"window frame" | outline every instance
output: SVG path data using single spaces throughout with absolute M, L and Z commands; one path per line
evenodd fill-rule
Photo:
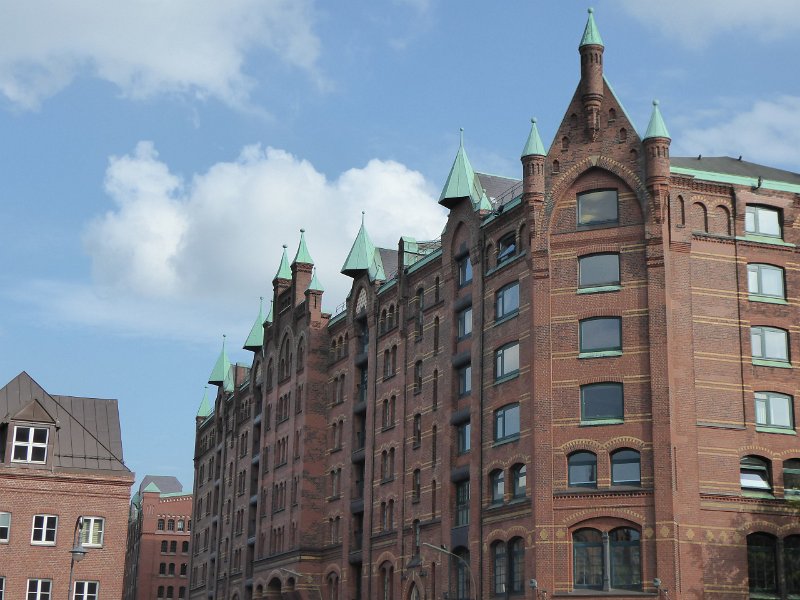
M 588 384 L 580 386 L 581 424 L 589 425 L 618 424 L 624 422 L 624 386 L 622 382 L 607 381 Z M 603 415 L 595 417 L 588 417 L 586 407 L 587 400 L 586 395 L 592 390 L 598 390 L 602 387 L 612 387 L 619 390 L 619 399 L 620 409 L 618 413 L 619 416 Z
M 775 536 L 762 532 L 755 532 L 748 535 L 746 539 L 748 575 L 748 590 L 751 595 L 779 595 L 778 567 L 778 541 Z M 756 563 L 765 559 L 770 563 L 765 571 L 762 567 L 762 576 L 771 577 L 772 585 L 768 587 L 760 586 L 755 588 L 757 577 L 753 577 L 757 567 Z M 765 544 L 757 544 L 758 540 L 769 541 Z
M 466 480 L 456 483 L 455 496 L 455 516 L 454 527 L 468 526 L 470 522 L 470 480 Z
M 795 497 L 800 497 L 800 458 L 785 459 L 782 464 L 784 488 L 784 496 Z M 797 482 L 791 487 L 787 486 L 787 482 L 791 482 L 793 479 Z
M 11 526 L 11 521 L 12 513 L 10 512 L 0 511 L 0 544 L 6 544 L 10 542 Z M 5 530 L 5 535 L 2 534 L 3 530 Z M 2 598 L 0 595 L 0 599 Z
M 495 350 L 495 381 L 501 381 L 518 375 L 520 368 L 520 346 L 519 341 L 513 341 L 502 346 Z M 509 358 L 513 358 L 513 351 L 516 351 L 516 365 L 511 361 L 510 369 L 507 368 L 506 363 L 509 362 Z M 507 356 L 508 351 L 512 351 L 511 355 Z
M 519 281 L 514 281 L 498 289 L 495 296 L 495 321 L 501 321 L 515 316 L 519 313 L 520 301 L 520 289 Z M 510 291 L 516 289 L 516 305 L 512 308 L 506 308 L 507 301 L 506 296 Z
M 610 453 L 611 475 L 611 483 L 612 487 L 620 486 L 637 487 L 641 487 L 641 453 L 635 449 L 629 448 L 619 448 Z M 637 464 L 637 479 L 618 479 L 615 467 L 632 464 Z M 628 454 L 628 457 L 623 457 L 622 454 Z
M 489 474 L 490 505 L 499 505 L 504 502 L 505 492 L 505 474 L 503 469 L 494 469 Z
M 16 463 L 39 464 L 47 464 L 49 437 L 49 427 L 45 426 L 25 425 L 15 425 L 12 441 L 11 463 Z M 34 460 L 32 456 L 36 449 L 44 449 L 44 456 L 42 460 Z M 35 441 L 36 430 L 45 431 L 45 439 L 44 443 Z M 26 429 L 29 432 L 27 441 L 18 441 L 17 437 L 19 432 Z M 26 448 L 26 458 L 22 459 L 16 458 L 17 448 Z
M 459 311 L 456 316 L 457 326 L 457 338 L 459 341 L 467 338 L 471 336 L 473 329 L 473 308 L 471 305 Z
M 755 361 L 761 361 L 774 362 L 791 364 L 789 331 L 781 328 L 763 325 L 751 326 L 751 345 L 752 359 Z M 767 333 L 776 333 L 779 332 L 783 335 L 784 342 L 783 347 L 785 357 L 767 355 Z M 757 335 L 760 343 L 756 344 L 756 337 Z M 758 349 L 759 354 L 755 354 Z
M 93 580 L 79 580 L 74 582 L 72 600 L 97 600 L 99 593 L 99 581 Z M 82 584 L 82 590 L 79 595 L 78 591 L 79 584 Z M 89 586 L 93 586 L 93 592 L 88 590 Z
M 578 292 L 585 291 L 611 289 L 619 289 L 621 282 L 620 252 L 599 252 L 587 254 L 577 257 L 577 263 L 578 277 L 577 286 Z M 598 281 L 591 283 L 582 283 L 582 276 L 588 271 L 590 266 L 588 262 L 582 265 L 583 261 L 587 261 L 601 257 L 606 257 L 611 256 L 616 257 L 616 267 L 617 275 L 616 280 Z
M 770 461 L 762 457 L 755 455 L 747 455 L 740 458 L 740 480 L 741 492 L 746 493 L 767 494 L 772 497 L 773 487 L 773 481 Z M 743 478 L 747 474 L 751 476 L 755 475 L 760 477 L 761 485 L 750 483 L 752 480 Z
M 579 356 L 599 356 L 618 355 L 622 353 L 623 343 L 622 320 L 622 316 L 597 316 L 579 320 L 578 334 L 579 342 Z M 601 321 L 616 322 L 616 326 L 618 341 L 616 346 L 601 346 L 583 347 L 586 342 L 587 334 L 584 330 L 584 325 Z
M 745 212 L 745 234 L 747 235 L 777 239 L 783 240 L 783 231 L 782 212 L 780 208 L 765 205 L 753 204 L 747 204 Z M 762 212 L 775 214 L 777 222 L 778 230 L 778 234 L 762 232 L 760 224 Z M 749 227 L 752 222 L 752 228 Z
M 458 287 L 460 288 L 465 286 L 472 282 L 473 278 L 473 270 L 469 254 L 457 259 Z
M 80 535 L 82 545 L 89 548 L 102 548 L 103 546 L 105 527 L 105 521 L 104 517 L 92 516 L 87 517 L 83 517 L 83 523 Z M 99 522 L 99 542 L 90 541 L 93 539 L 94 530 Z
M 794 410 L 794 400 L 791 395 L 770 391 L 755 391 L 754 395 L 756 427 L 764 429 L 779 429 L 787 431 L 791 431 L 795 429 Z M 786 404 L 785 408 L 788 415 L 788 424 L 784 425 L 773 421 L 773 413 L 772 406 L 778 400 L 783 400 Z M 763 412 L 766 417 L 764 422 L 759 422 L 760 404 L 763 404 Z
M 471 451 L 471 423 L 467 421 L 456 426 L 457 430 L 456 442 L 457 446 L 457 454 L 462 455 Z
M 34 514 L 32 519 L 31 540 L 31 545 L 55 546 L 57 542 L 58 521 L 59 519 L 57 515 L 45 514 Z M 36 518 L 41 518 L 43 519 L 41 527 L 36 528 Z M 52 530 L 53 534 L 53 540 L 47 540 L 47 532 Z M 36 539 L 37 528 L 41 533 L 42 539 Z M 54 521 L 53 527 L 47 526 L 51 521 L 52 518 Z
M 602 225 L 619 224 L 619 218 L 620 214 L 619 207 L 619 193 L 618 189 L 612 188 L 600 188 L 581 192 L 576 195 L 576 223 L 577 227 L 589 227 Z M 606 192 L 614 192 L 614 205 L 616 217 L 609 219 L 590 221 L 584 221 L 582 217 L 582 200 L 589 199 L 592 195 L 605 193 Z
M 748 263 L 747 270 L 748 293 L 751 299 L 763 299 L 786 300 L 786 289 L 785 268 L 767 263 Z M 763 287 L 763 272 L 775 271 L 779 276 L 781 292 L 777 294 L 764 291 Z M 750 276 L 754 276 L 755 285 L 756 289 L 750 289 L 754 279 Z
M 494 427 L 493 431 L 495 444 L 503 443 L 509 441 L 514 440 L 519 438 L 521 430 L 521 410 L 520 403 L 510 403 L 499 408 L 494 411 Z M 508 416 L 513 414 L 516 413 L 516 431 L 509 432 L 509 420 Z M 515 422 L 511 420 L 511 426 Z
M 457 369 L 458 381 L 458 397 L 464 397 L 470 395 L 472 392 L 472 369 L 471 364 L 461 366 Z
M 46 579 L 28 578 L 27 583 L 26 600 L 51 600 L 53 591 L 52 580 Z M 35 584 L 35 590 L 31 590 L 31 584 Z M 46 591 L 42 589 L 46 585 Z M 32 597 L 31 594 L 35 594 Z
M 582 488 L 597 489 L 597 455 L 591 451 L 585 450 L 578 450 L 567 455 L 567 485 L 571 488 Z M 592 466 L 592 479 L 581 481 L 573 478 L 573 469 L 587 466 Z
M 518 253 L 518 247 L 516 233 L 517 232 L 511 231 L 500 238 L 497 243 L 496 267 L 498 267 L 513 259 Z
M 527 497 L 527 465 L 524 463 L 519 463 L 512 466 L 511 471 L 512 495 L 512 500 L 518 500 Z

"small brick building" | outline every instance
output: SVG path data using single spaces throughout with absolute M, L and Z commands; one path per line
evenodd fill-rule
M 57 598 L 84 600 L 122 597 L 128 506 L 134 476 L 124 464 L 117 401 L 101 399 L 54 395 L 44 390 L 27 373 L 22 372 L 0 390 L 0 599 L 50 600 Z M 87 553 L 83 559 L 75 563 L 73 583 L 69 590 L 70 563 L 76 534 Z
M 390 600 L 638 596 L 688 599 L 800 598 L 800 449 L 795 418 L 800 387 L 800 175 L 727 157 L 671 158 L 671 139 L 657 102 L 642 138 L 603 74 L 603 43 L 591 13 L 579 46 L 580 80 L 549 150 L 543 146 L 534 120 L 521 156 L 521 180 L 476 173 L 461 144 L 439 202 L 450 210 L 441 239 L 424 243 L 404 236 L 395 251 L 374 247 L 363 224 L 341 271 L 354 279 L 346 304 L 332 315 L 321 312 L 322 291 L 303 234 L 293 263 L 285 252 L 273 284 L 273 305 L 266 320 L 260 312 L 244 348 L 253 352 L 252 364 L 231 366 L 224 348 L 208 382 L 219 387 L 213 403 L 205 398 L 198 413 L 195 458 L 195 524 L 190 591 L 191 599 L 320 598 L 327 600 Z
M 145 600 L 168 599 L 185 600 L 188 596 L 188 574 L 192 521 L 192 493 L 183 491 L 182 485 L 175 477 L 146 475 L 143 479 L 131 502 L 128 529 L 128 543 L 125 568 L 125 587 L 124 600 Z

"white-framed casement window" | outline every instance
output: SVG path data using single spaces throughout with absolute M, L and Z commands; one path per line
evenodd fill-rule
M 97 600 L 99 587 L 99 582 L 95 581 L 76 581 L 74 587 L 73 600 Z
M 747 234 L 780 238 L 782 237 L 782 232 L 780 220 L 780 210 L 775 208 L 755 205 L 749 205 L 746 207 L 745 222 L 745 231 Z
M 0 577 L 0 600 L 4 600 L 5 598 L 5 579 L 4 577 Z
M 27 592 L 27 596 L 26 600 L 51 600 L 51 595 L 52 581 L 47 579 L 28 579 Z
M 788 334 L 786 330 L 770 327 L 761 326 L 751 327 L 751 335 L 752 353 L 753 359 L 769 361 L 785 362 L 789 362 L 788 341 Z
M 104 525 L 104 518 L 100 517 L 83 517 L 83 525 L 81 533 L 81 537 L 82 545 L 89 547 L 102 547 L 103 543 Z
M 5 512 L 0 512 L 0 543 L 8 543 L 10 537 L 11 513 Z M 0 600 L 3 598 L 0 595 Z
M 764 296 L 777 299 L 785 299 L 784 274 L 784 269 L 773 265 L 765 264 L 753 263 L 747 265 L 748 277 L 748 291 L 751 296 Z
M 48 428 L 44 427 L 20 426 L 15 426 L 12 456 L 12 462 L 45 463 L 47 456 L 48 434 Z
M 37 545 L 55 545 L 58 520 L 58 517 L 54 515 L 34 515 L 32 528 L 31 543 Z
M 757 426 L 771 427 L 789 429 L 794 428 L 793 417 L 793 408 L 792 397 L 784 394 L 763 391 L 761 392 L 755 392 L 755 408 L 756 422 Z

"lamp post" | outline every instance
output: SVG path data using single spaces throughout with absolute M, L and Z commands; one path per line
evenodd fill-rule
M 322 592 L 321 591 L 320 586 L 314 583 L 313 576 L 307 573 L 302 574 L 287 568 L 279 567 L 278 570 L 286 573 L 298 579 L 298 580 L 303 577 L 306 577 L 308 583 L 314 587 L 317 592 L 319 596 L 320 600 L 323 600 Z
M 73 547 L 69 552 L 71 555 L 71 559 L 68 590 L 68 600 L 72 599 L 72 585 L 74 573 L 74 567 L 76 562 L 80 562 L 84 557 L 88 551 L 83 547 L 80 537 L 82 532 L 84 517 L 80 515 L 76 520 L 73 537 Z
M 436 546 L 426 542 L 422 542 L 421 545 L 428 547 L 437 551 L 455 558 L 463 563 L 469 574 L 473 592 L 469 593 L 471 598 L 474 592 L 477 598 L 478 591 L 470 566 L 464 558 L 449 551 L 445 547 Z

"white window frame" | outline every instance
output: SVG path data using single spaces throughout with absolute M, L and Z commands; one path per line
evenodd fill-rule
M 103 542 L 105 529 L 104 517 L 91 516 L 89 517 L 84 517 L 81 533 L 82 546 L 92 548 L 98 548 L 103 546 Z M 98 527 L 99 524 L 99 542 L 92 542 L 95 531 Z
M 766 326 L 751 326 L 751 340 L 752 358 L 759 360 L 765 360 L 790 363 L 789 349 L 789 332 L 781 328 Z M 766 333 L 774 334 L 778 333 L 783 335 L 783 357 L 777 356 L 766 356 L 767 346 Z M 754 343 L 758 340 L 758 344 Z
M 471 335 L 473 326 L 473 313 L 472 306 L 470 306 L 457 313 L 458 335 L 459 340 Z
M 754 391 L 756 425 L 763 427 L 777 428 L 790 430 L 794 428 L 794 422 L 793 397 L 789 395 L 776 392 L 766 391 Z M 784 401 L 789 417 L 789 424 L 784 424 L 776 423 L 773 418 L 774 410 L 773 404 Z M 762 412 L 765 416 L 764 420 L 759 420 L 759 413 Z
M 781 210 L 775 207 L 758 205 L 747 205 L 745 216 L 745 233 L 753 235 L 770 237 L 778 239 L 782 239 L 783 235 L 783 224 L 781 221 Z M 762 232 L 762 228 L 760 223 L 761 219 L 760 212 L 770 213 L 774 213 L 777 218 L 778 226 L 778 234 Z
M 49 579 L 27 579 L 27 592 L 26 596 L 27 600 L 51 600 L 52 596 L 52 581 Z M 31 584 L 35 584 L 35 589 L 31 590 Z M 47 588 L 45 592 L 43 586 Z M 31 594 L 35 594 L 32 597 Z
M 37 514 L 33 516 L 31 534 L 31 545 L 44 545 L 53 546 L 57 543 L 58 515 L 43 514 Z M 35 536 L 37 530 L 36 523 L 36 519 L 40 517 L 44 519 L 44 520 L 41 528 L 37 528 L 42 532 L 42 540 L 37 540 Z M 52 529 L 54 533 L 53 540 L 48 542 L 46 539 L 48 530 Z M 47 526 L 52 518 L 54 522 L 52 527 Z
M 9 543 L 10 538 L 11 524 L 11 512 L 0 512 L 0 530 L 5 529 L 5 537 L 0 533 L 0 543 Z M 2 596 L 0 594 L 0 600 L 2 600 Z
M 0 600 L 4 600 L 5 596 L 5 577 L 0 576 Z
M 73 596 L 72 595 L 73 600 L 97 600 L 99 593 L 99 582 L 90 580 L 74 581 Z M 94 591 L 90 593 L 89 589 L 90 585 L 94 587 Z M 81 589 L 80 595 L 78 591 L 79 585 Z
M 751 263 L 747 265 L 748 277 L 748 294 L 755 296 L 764 296 L 770 298 L 786 299 L 785 284 L 785 270 L 781 267 L 774 265 L 763 263 Z M 762 273 L 765 271 L 774 271 L 780 274 L 780 294 L 766 293 L 763 289 L 763 280 Z M 755 282 L 755 289 L 750 285 Z
M 25 426 L 15 425 L 12 443 L 12 462 L 22 463 L 43 464 L 47 463 L 47 451 L 49 439 L 49 428 L 45 427 Z M 32 460 L 32 453 L 34 448 L 44 448 L 44 461 Z M 46 438 L 44 443 L 34 442 L 33 440 L 36 430 L 44 430 L 46 434 Z M 17 441 L 17 432 L 24 429 L 28 429 L 28 440 L 24 442 Z M 18 447 L 26 448 L 26 460 L 14 458 Z

